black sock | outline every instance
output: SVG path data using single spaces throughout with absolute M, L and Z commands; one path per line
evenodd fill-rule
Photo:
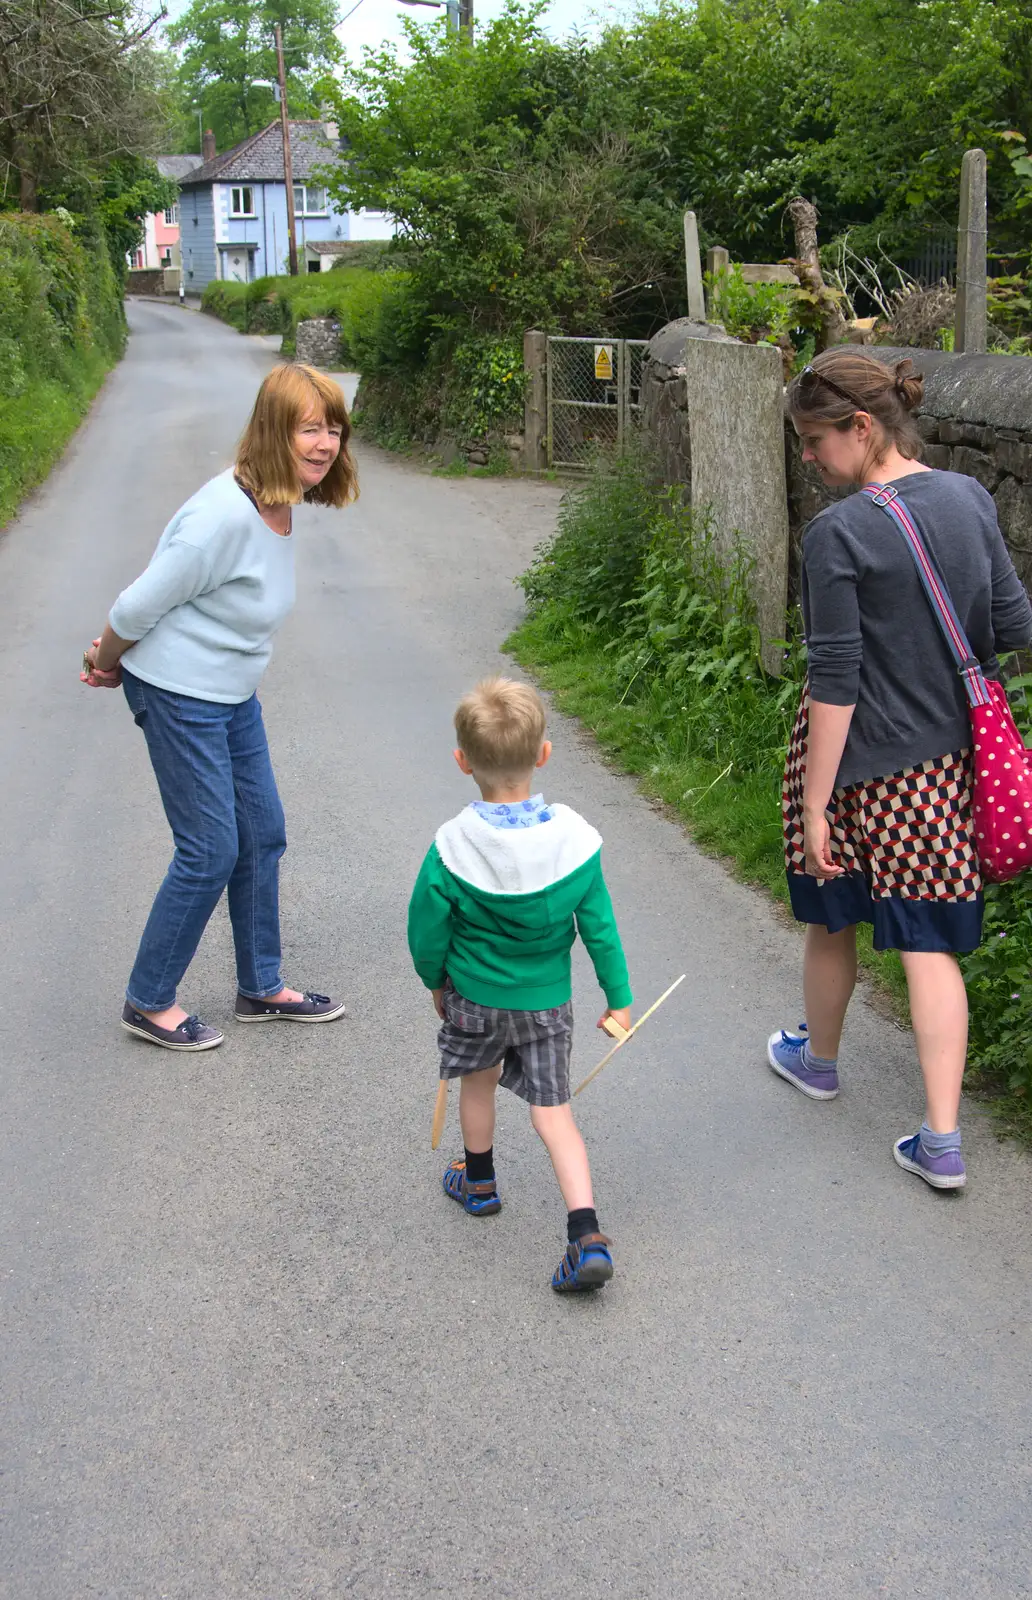
M 588 1234 L 600 1231 L 597 1215 L 595 1209 L 590 1207 L 569 1210 L 568 1217 L 568 1241 L 572 1242 L 579 1239 Z
M 493 1180 L 495 1176 L 493 1158 L 493 1145 L 485 1152 L 475 1152 L 465 1149 L 466 1171 L 467 1180 L 472 1183 Z

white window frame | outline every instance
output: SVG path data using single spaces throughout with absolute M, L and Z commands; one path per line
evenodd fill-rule
M 257 214 L 254 208 L 254 186 L 250 184 L 230 186 L 230 217 L 234 219 L 244 219 L 255 218 Z M 245 209 L 245 199 L 250 196 L 250 209 Z M 239 196 L 239 209 L 236 203 Z
M 174 226 L 179 224 L 179 211 L 178 204 L 174 204 L 171 208 L 165 208 L 164 213 L 164 221 L 167 226 Z
M 302 216 L 324 216 L 328 214 L 326 186 L 321 184 L 296 183 L 294 185 L 294 194 L 295 214 Z M 309 205 L 309 188 L 318 190 L 321 195 L 322 203 L 318 208 Z M 301 202 L 299 206 L 298 201 L 299 194 Z

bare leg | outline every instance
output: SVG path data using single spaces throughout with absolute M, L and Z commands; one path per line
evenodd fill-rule
M 833 1060 L 837 1058 L 846 1011 L 856 983 L 857 963 L 855 925 L 831 935 L 822 925 L 809 924 L 806 933 L 803 982 L 806 1017 L 812 1054 L 822 1059 Z
M 469 1152 L 484 1153 L 492 1149 L 495 1123 L 495 1096 L 502 1069 L 500 1064 L 493 1068 L 465 1075 L 460 1079 L 460 1121 L 464 1145 Z
M 562 1195 L 568 1211 L 594 1206 L 588 1158 L 583 1140 L 573 1118 L 571 1105 L 567 1104 L 554 1107 L 530 1106 L 532 1124 L 548 1151 Z
M 964 981 L 955 957 L 946 953 L 902 952 L 901 956 L 908 984 L 911 1018 L 924 1081 L 927 1103 L 927 1124 L 934 1132 L 947 1133 L 957 1129 L 961 1086 L 966 1058 L 968 1030 L 968 1007 Z

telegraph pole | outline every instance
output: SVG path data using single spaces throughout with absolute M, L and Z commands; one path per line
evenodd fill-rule
M 298 276 L 298 264 L 292 163 L 281 26 L 277 23 L 275 30 L 278 78 L 280 97 L 284 176 L 286 192 L 289 268 L 290 276 Z

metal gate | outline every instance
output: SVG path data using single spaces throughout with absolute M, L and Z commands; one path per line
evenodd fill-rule
M 547 347 L 547 458 L 549 467 L 585 470 L 598 453 L 620 454 L 627 448 L 630 436 L 639 424 L 641 377 L 647 341 L 549 336 Z

